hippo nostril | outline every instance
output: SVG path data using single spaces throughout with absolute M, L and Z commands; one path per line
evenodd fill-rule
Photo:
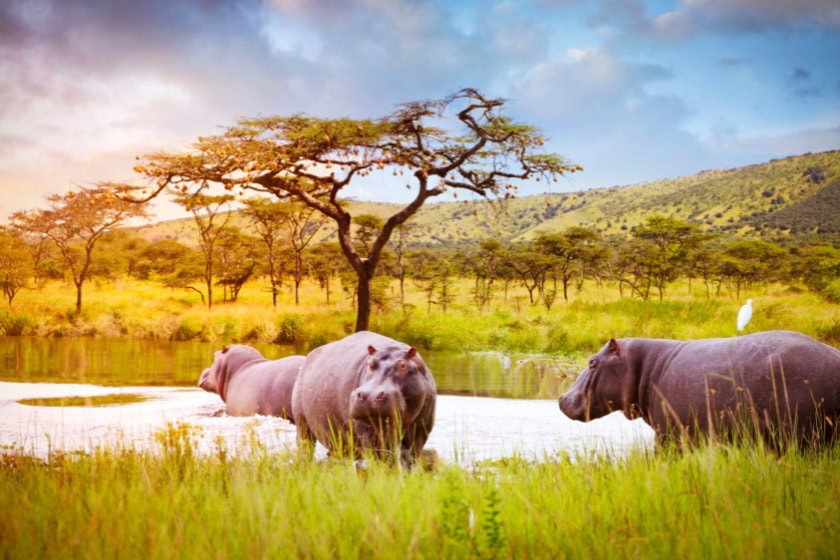
M 384 391 L 380 391 L 376 397 L 376 401 L 381 401 L 384 399 L 385 395 Z
M 356 394 L 356 399 L 360 401 L 365 401 L 367 396 L 366 393 L 362 392 L 363 391 L 358 391 Z

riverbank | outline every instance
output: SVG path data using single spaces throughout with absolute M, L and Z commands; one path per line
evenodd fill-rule
M 795 286 L 768 285 L 735 298 L 734 294 L 708 295 L 701 283 L 670 285 L 665 299 L 644 301 L 622 296 L 619 290 L 586 283 L 581 291 L 571 290 L 569 302 L 557 300 L 549 310 L 543 305 L 530 305 L 526 289 L 514 284 L 506 291 L 499 290 L 487 306 L 478 309 L 471 298 L 472 280 L 462 279 L 452 283 L 452 302 L 445 308 L 427 305 L 422 293 L 408 281 L 405 303 L 401 305 L 395 280 L 371 315 L 371 329 L 425 350 L 452 351 L 493 351 L 584 356 L 596 352 L 609 338 L 640 337 L 688 339 L 736 336 L 736 313 L 748 296 L 753 300 L 753 317 L 745 332 L 780 329 L 795 330 L 840 347 L 840 306 Z M 0 334 L 16 336 L 130 338 L 156 340 L 292 345 L 301 353 L 351 333 L 355 322 L 353 303 L 341 290 L 335 288 L 329 304 L 317 285 L 302 284 L 300 305 L 295 305 L 292 293 L 283 292 L 275 309 L 264 286 L 258 280 L 244 286 L 236 302 L 218 302 L 209 310 L 193 292 L 163 288 L 159 283 L 126 279 L 89 284 L 86 288 L 83 314 L 75 316 L 73 286 L 62 282 L 49 282 L 39 289 L 21 292 L 11 309 L 0 309 Z

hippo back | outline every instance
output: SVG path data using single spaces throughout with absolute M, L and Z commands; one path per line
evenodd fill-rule
M 231 416 L 247 416 L 257 414 L 285 418 L 294 423 L 291 402 L 294 386 L 301 366 L 305 360 L 304 356 L 290 356 L 276 360 L 266 360 L 254 361 L 246 364 L 229 377 L 226 393 L 226 413 Z

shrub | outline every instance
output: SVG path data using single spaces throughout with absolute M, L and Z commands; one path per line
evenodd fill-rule
M 274 342 L 280 344 L 294 344 L 302 341 L 303 337 L 303 321 L 299 314 L 284 314 L 281 318 L 278 328 L 278 332 Z
M 175 341 L 188 341 L 200 338 L 202 332 L 202 328 L 193 324 L 191 320 L 185 317 L 171 335 L 171 339 Z
M 18 336 L 23 335 L 26 330 L 32 323 L 32 318 L 25 314 L 15 314 L 5 310 L 0 310 L 0 335 L 5 336 Z

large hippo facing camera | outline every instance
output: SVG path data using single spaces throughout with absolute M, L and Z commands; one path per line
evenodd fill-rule
M 245 345 L 230 345 L 215 353 L 212 366 L 204 370 L 199 381 L 199 387 L 207 391 L 217 393 L 226 404 L 226 413 L 231 416 L 248 416 L 257 414 L 282 417 L 293 422 L 291 399 L 292 393 L 299 370 L 304 361 L 304 356 L 292 356 L 275 360 L 268 360 L 255 348 Z
M 559 401 L 560 410 L 571 419 L 588 421 L 620 409 L 629 419 L 641 417 L 653 428 L 659 441 L 685 435 L 692 441 L 698 435 L 760 435 L 774 444 L 790 441 L 820 444 L 833 438 L 840 415 L 840 351 L 800 333 L 785 331 L 769 331 L 739 337 L 686 341 L 632 338 L 609 341 L 600 352 L 590 358 L 588 366 Z
M 299 446 L 313 449 L 316 439 L 333 453 L 348 453 L 358 456 L 366 450 L 382 458 L 398 454 L 402 464 L 411 465 L 425 444 L 434 424 L 436 389 L 433 376 L 416 350 L 405 344 L 375 333 L 363 331 L 315 349 L 307 356 L 299 374 L 292 398 L 292 408 L 297 428 Z

